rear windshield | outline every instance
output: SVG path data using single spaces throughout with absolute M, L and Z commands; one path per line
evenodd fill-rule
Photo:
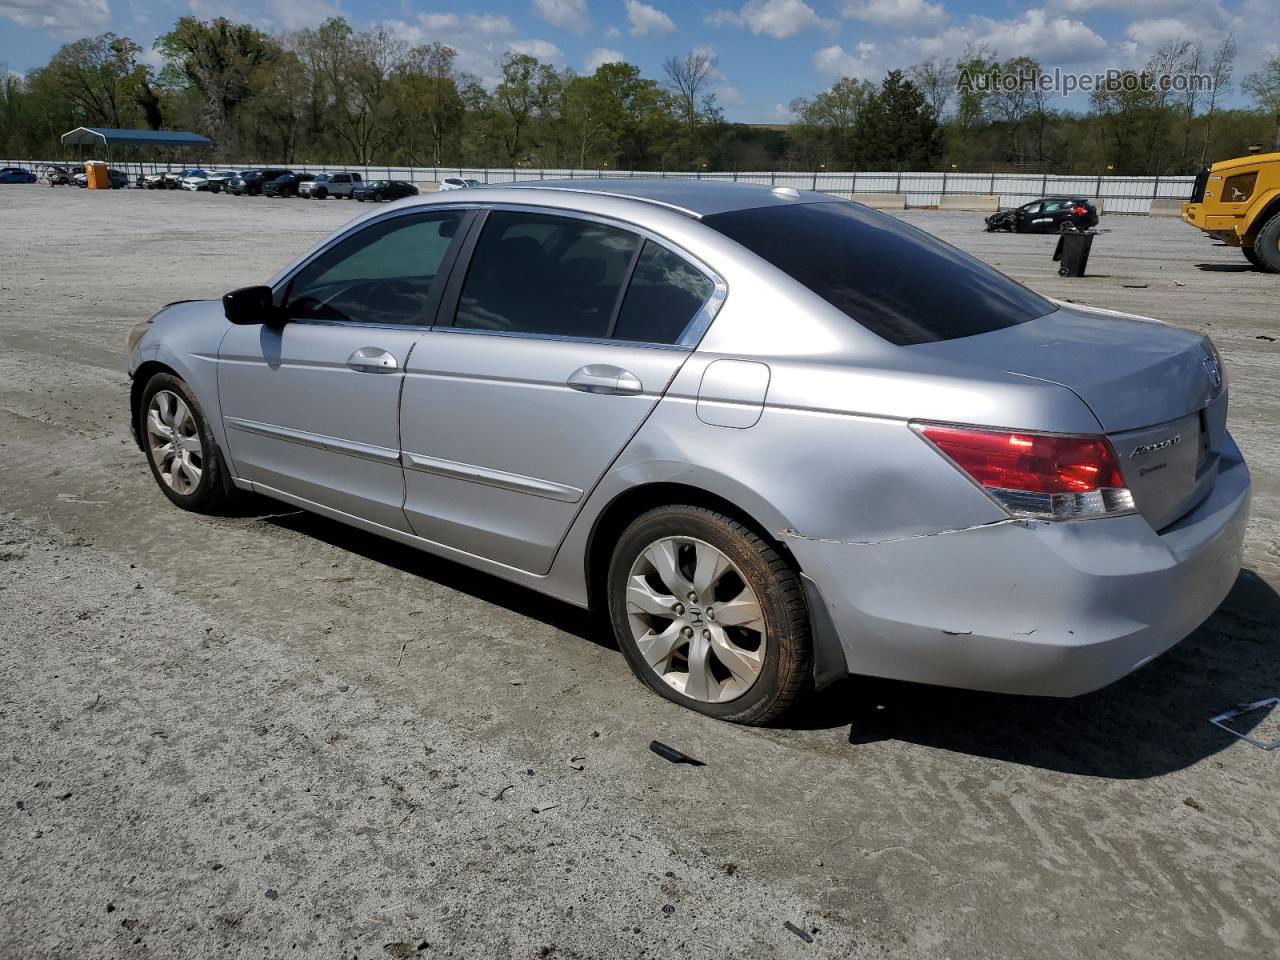
M 852 203 L 825 202 L 756 208 L 706 216 L 702 222 L 751 250 L 879 336 L 898 346 L 962 338 L 1012 326 L 1054 312 L 1055 305 L 971 256 L 899 220 Z

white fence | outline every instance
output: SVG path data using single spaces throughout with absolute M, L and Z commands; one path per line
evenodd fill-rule
M 604 178 L 664 178 L 746 182 L 791 187 L 848 196 L 860 194 L 905 194 L 907 207 L 936 207 L 943 196 L 998 196 L 1001 207 L 1013 207 L 1041 196 L 1070 195 L 1102 199 L 1104 213 L 1147 214 L 1153 199 L 1189 200 L 1194 180 L 1193 176 L 1137 177 L 994 173 L 862 172 L 682 172 L 508 168 L 502 169 L 385 166 L 245 163 L 215 166 L 235 169 L 281 165 L 305 173 L 357 171 L 366 179 L 380 178 L 424 182 L 451 176 L 476 179 L 484 183 L 505 183 L 547 179 Z M 132 174 L 182 168 L 182 164 L 119 162 Z M 1 165 L 35 166 L 37 161 L 5 161 Z

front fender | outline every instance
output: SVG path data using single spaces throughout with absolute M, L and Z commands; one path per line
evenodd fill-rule
M 149 364 L 157 364 L 172 371 L 188 385 L 207 417 L 211 431 L 220 449 L 227 450 L 218 394 L 218 355 L 221 342 L 230 328 L 223 314 L 220 301 L 186 301 L 169 305 L 154 317 L 152 325 L 139 342 L 129 360 L 128 370 L 131 380 L 136 380 L 138 372 Z M 135 404 L 131 402 L 131 423 L 136 414 Z M 136 395 L 131 389 L 131 401 Z

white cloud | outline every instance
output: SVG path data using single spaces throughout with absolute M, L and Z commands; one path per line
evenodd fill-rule
M 789 124 L 795 121 L 795 114 L 788 105 L 777 103 L 773 107 L 769 112 L 768 117 L 768 122 L 776 124 Z
M 531 56 L 544 63 L 559 67 L 563 65 L 563 51 L 556 45 L 543 39 L 531 38 L 531 39 L 510 43 L 507 48 L 514 52 Z
M 627 14 L 631 27 L 631 34 L 640 35 L 674 32 L 678 29 L 667 14 L 650 5 L 637 0 L 625 0 Z
M 586 0 L 533 0 L 534 7 L 538 15 L 549 24 L 578 33 L 585 33 L 589 28 L 591 23 Z
M 943 3 L 932 3 L 927 0 L 850 0 L 844 7 L 842 13 L 844 17 L 868 22 L 880 26 L 899 27 L 922 26 L 946 20 L 947 16 Z
M 881 74 L 880 68 L 871 61 L 877 49 L 875 44 L 867 42 L 860 42 L 853 52 L 849 52 L 839 45 L 832 45 L 819 50 L 813 54 L 812 60 L 815 70 L 819 73 L 834 80 L 847 77 L 857 79 L 878 79 Z
M 906 42 L 917 58 L 937 55 L 957 56 L 970 44 L 984 44 L 1001 59 L 1024 55 L 1033 57 L 1043 64 L 1065 64 L 1089 62 L 1108 50 L 1107 41 L 1081 21 L 1061 16 L 1051 16 L 1042 9 L 1031 9 L 1018 20 L 997 20 L 981 16 L 972 16 L 961 26 L 951 27 L 931 36 L 909 38 Z
M 440 36 L 425 36 L 421 39 L 429 42 L 434 39 L 441 39 L 443 43 L 445 37 L 460 36 L 489 39 L 508 36 L 514 33 L 515 29 L 509 18 L 503 15 L 485 14 L 472 14 L 462 15 L 450 13 L 422 13 L 417 16 L 417 22 L 426 34 L 435 34 Z
M 819 16 L 814 9 L 802 0 L 749 0 L 738 13 L 725 9 L 716 10 L 704 19 L 704 23 L 713 26 L 731 26 L 748 28 L 756 35 L 765 35 L 778 39 L 783 39 L 808 29 L 834 30 L 837 25 L 835 21 Z
M 1125 30 L 1125 35 L 1140 48 L 1157 48 L 1167 42 L 1180 39 L 1190 41 L 1194 40 L 1199 32 L 1181 20 L 1169 17 L 1138 20 L 1133 22 Z
M 67 3 L 60 0 L 0 0 L 0 17 L 6 18 L 24 26 L 45 30 L 65 36 L 81 36 L 98 33 L 105 29 L 111 18 L 111 12 L 107 0 L 71 0 Z
M 727 26 L 744 27 L 745 23 L 740 15 L 734 11 L 726 9 L 719 9 L 704 17 L 704 24 L 715 27 Z
M 601 47 L 594 49 L 588 53 L 584 62 L 587 73 L 594 73 L 600 66 L 610 63 L 618 63 L 625 62 L 625 57 L 622 52 L 614 49 Z
M 611 25 L 606 28 L 604 35 L 606 39 L 616 39 L 622 36 L 622 31 L 617 26 Z
M 712 92 L 720 103 L 730 105 L 738 105 L 744 102 L 744 98 L 736 88 L 728 84 L 721 84 L 712 88 Z

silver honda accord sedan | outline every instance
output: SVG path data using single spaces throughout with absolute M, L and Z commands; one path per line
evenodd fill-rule
M 263 494 L 601 613 L 635 674 L 658 694 L 708 715 L 748 724 L 772 721 L 812 691 L 850 673 L 1001 692 L 1072 697 L 1112 682 L 1167 650 L 1210 615 L 1236 579 L 1250 496 L 1249 472 L 1227 429 L 1227 383 L 1209 339 L 1153 320 L 1052 302 L 918 229 L 849 201 L 787 188 L 665 180 L 578 180 L 475 189 L 411 198 L 356 218 L 262 286 L 239 289 L 218 300 L 173 303 L 130 333 L 131 416 L 159 488 L 179 508 L 213 513 L 239 490 Z

